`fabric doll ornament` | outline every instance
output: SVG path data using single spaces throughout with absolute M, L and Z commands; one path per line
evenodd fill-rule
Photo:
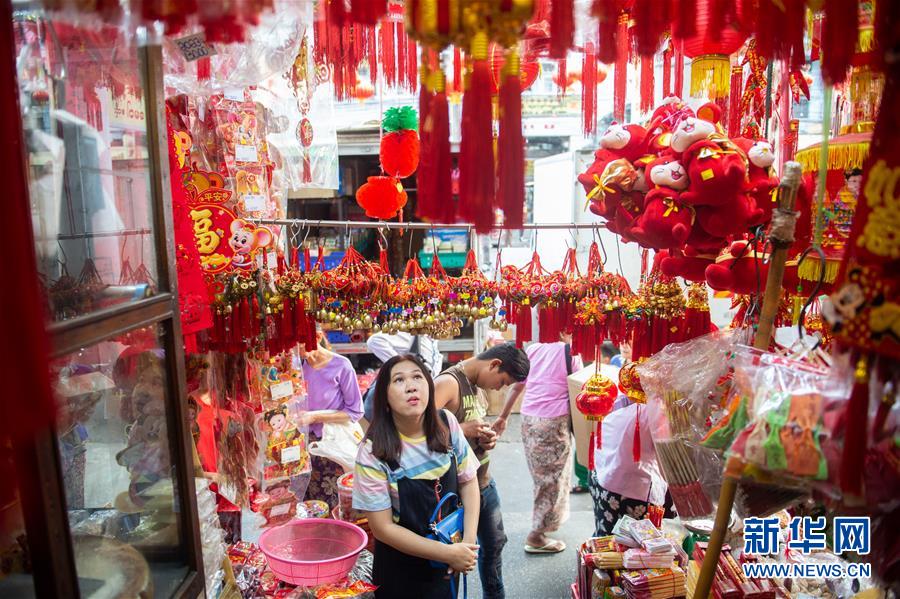
M 672 155 L 664 155 L 648 165 L 649 179 L 655 187 L 646 193 L 643 211 L 628 232 L 643 248 L 662 249 L 678 247 L 684 244 L 690 233 L 694 218 L 694 211 L 681 200 L 681 192 L 687 188 L 688 180 L 682 164 Z
M 716 291 L 729 291 L 736 294 L 746 295 L 759 293 L 765 286 L 767 276 L 769 255 L 763 252 L 761 248 L 747 240 L 740 240 L 734 242 L 717 257 L 714 264 L 708 266 L 705 273 L 707 284 Z
M 600 139 L 600 147 L 617 158 L 623 158 L 632 163 L 645 154 L 647 150 L 646 140 L 648 131 L 639 125 L 633 124 L 621 125 L 613 122 Z
M 733 138 L 734 143 L 747 155 L 747 181 L 745 187 L 746 192 L 752 197 L 757 207 L 763 211 L 763 215 L 759 221 L 750 223 L 752 227 L 768 223 L 776 204 L 775 191 L 779 183 L 772 167 L 775 157 L 771 144 L 764 139 L 754 140 L 743 137 Z
M 697 117 L 688 117 L 681 122 L 671 136 L 671 150 L 679 156 L 687 171 L 691 184 L 691 196 L 685 201 L 690 201 L 692 205 L 719 205 L 729 203 L 743 187 L 747 170 L 744 158 L 736 147 L 725 135 L 719 124 L 721 110 L 714 104 L 708 103 L 697 111 Z

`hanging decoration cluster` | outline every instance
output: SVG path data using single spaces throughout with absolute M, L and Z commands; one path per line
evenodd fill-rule
M 521 93 L 523 85 L 519 43 L 533 14 L 534 4 L 529 0 L 517 2 L 456 2 L 449 0 L 411 0 L 405 3 L 407 29 L 412 37 L 425 47 L 422 69 L 420 99 L 420 130 L 422 137 L 422 166 L 418 176 L 419 217 L 434 221 L 452 222 L 460 218 L 475 225 L 478 232 L 485 232 L 494 227 L 497 210 L 503 210 L 507 225 L 516 227 L 522 224 L 524 197 L 524 141 L 521 129 Z M 465 52 L 469 66 L 462 107 L 462 134 L 458 161 L 459 173 L 459 204 L 453 204 L 450 176 L 452 165 L 450 156 L 447 95 L 447 83 L 438 53 L 451 45 Z M 495 165 L 494 154 L 492 90 L 499 89 L 499 135 Z M 454 53 L 454 86 L 460 81 L 462 60 Z M 501 67 L 497 47 L 507 49 Z

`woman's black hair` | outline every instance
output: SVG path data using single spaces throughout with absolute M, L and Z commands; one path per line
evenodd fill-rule
M 424 414 L 423 427 L 428 447 L 433 452 L 444 453 L 450 450 L 450 436 L 449 429 L 438 415 L 435 403 L 435 392 L 433 379 L 428 369 L 418 356 L 407 354 L 390 358 L 380 369 L 375 384 L 373 403 L 373 417 L 365 438 L 372 441 L 372 453 L 378 459 L 385 462 L 399 461 L 401 450 L 401 440 L 390 411 L 388 399 L 388 389 L 390 385 L 393 367 L 399 363 L 411 362 L 420 368 L 427 382 L 429 394 Z

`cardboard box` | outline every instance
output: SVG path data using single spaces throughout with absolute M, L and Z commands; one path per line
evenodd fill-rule
M 576 454 L 578 463 L 584 467 L 588 467 L 590 434 L 596 423 L 588 420 L 578 410 L 575 404 L 576 399 L 583 386 L 595 372 L 595 366 L 591 364 L 572 374 L 567 377 L 570 406 L 570 411 L 572 416 L 573 428 L 576 446 Z M 601 373 L 610 378 L 618 385 L 618 367 L 606 364 L 601 364 Z

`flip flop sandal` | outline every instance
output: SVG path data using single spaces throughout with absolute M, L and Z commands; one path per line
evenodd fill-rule
M 562 541 L 557 539 L 553 539 L 541 547 L 536 547 L 531 545 L 525 544 L 524 547 L 525 552 L 531 554 L 550 554 L 562 552 L 566 549 L 566 544 Z
M 585 493 L 589 491 L 588 487 L 580 485 L 576 485 L 571 488 L 570 493 L 575 494 Z

